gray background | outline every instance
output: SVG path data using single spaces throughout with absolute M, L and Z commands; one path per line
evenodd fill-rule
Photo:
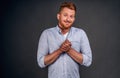
M 56 15 L 58 11 L 59 6 L 61 2 L 66 1 L 64 0 L 52 0 L 48 1 L 44 0 L 37 0 L 39 1 L 33 0 L 2 0 L 0 4 L 1 4 L 1 11 L 0 15 L 1 19 L 1 42 L 2 46 L 1 47 L 1 59 L 0 66 L 2 73 L 1 77 L 6 78 L 47 78 L 47 68 L 42 69 L 38 66 L 36 58 L 37 53 L 38 41 L 42 31 L 47 28 L 53 27 L 57 25 L 57 22 Z M 81 78 L 120 78 L 119 74 L 120 72 L 120 65 L 119 61 L 120 57 L 119 58 L 120 46 L 120 1 L 118 0 L 70 0 L 75 3 L 77 7 L 77 11 L 76 20 L 74 24 L 75 27 L 78 27 L 84 29 L 88 36 L 93 53 L 93 62 L 91 66 L 90 67 L 86 67 L 82 66 L 80 68 Z

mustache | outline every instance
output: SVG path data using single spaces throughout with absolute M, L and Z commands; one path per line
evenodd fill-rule
M 71 21 L 66 20 L 63 22 L 70 23 L 71 23 Z

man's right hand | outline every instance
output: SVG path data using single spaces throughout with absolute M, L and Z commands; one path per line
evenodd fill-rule
M 60 47 L 60 50 L 63 52 L 67 52 L 71 47 L 71 43 L 67 38 L 62 44 Z

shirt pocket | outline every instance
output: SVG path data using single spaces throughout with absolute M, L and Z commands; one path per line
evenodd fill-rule
M 74 49 L 79 52 L 80 52 L 80 42 L 78 41 L 71 41 L 72 47 Z

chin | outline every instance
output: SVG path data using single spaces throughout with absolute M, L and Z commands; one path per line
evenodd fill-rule
M 69 24 L 65 25 L 67 24 L 62 24 L 60 25 L 62 29 L 69 29 L 72 25 L 73 24 Z
M 72 26 L 64 26 L 65 29 L 68 29 Z

